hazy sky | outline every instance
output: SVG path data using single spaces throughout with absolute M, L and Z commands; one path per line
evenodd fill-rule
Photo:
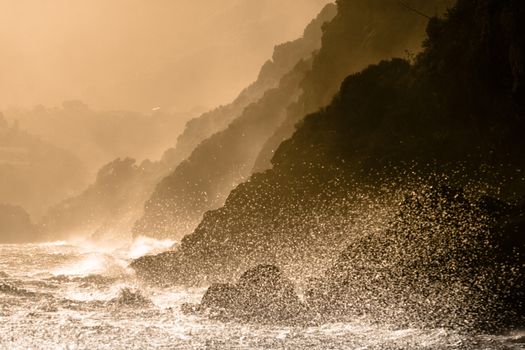
M 196 106 L 212 106 L 229 101 L 245 86 L 255 79 L 259 68 L 271 54 L 274 45 L 300 36 L 305 26 L 329 0 L 4 0 L 0 0 L 0 109 L 10 106 L 31 107 L 36 104 L 59 105 L 65 100 L 80 99 L 97 109 L 125 109 L 146 111 L 158 106 L 165 109 L 186 110 Z

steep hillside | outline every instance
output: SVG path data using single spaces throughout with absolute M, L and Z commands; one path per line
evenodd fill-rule
M 336 5 L 330 4 L 323 8 L 317 19 L 306 28 L 302 38 L 275 46 L 272 58 L 263 65 L 255 82 L 241 92 L 239 96 L 231 103 L 217 108 L 189 121 L 186 125 L 183 133 L 178 137 L 176 146 L 166 151 L 163 158 L 166 162 L 176 165 L 188 157 L 198 144 L 212 135 L 224 129 L 235 119 L 240 116 L 244 109 L 250 104 L 260 99 L 266 91 L 277 87 L 281 78 L 293 68 L 299 60 L 308 58 L 314 51 L 320 49 L 321 25 L 331 20 L 336 14 Z
M 323 45 L 320 51 L 314 55 L 311 68 L 305 71 L 295 87 L 282 84 L 277 92 L 289 100 L 272 101 L 270 94 L 257 103 L 258 112 L 248 107 L 244 113 L 252 116 L 241 116 L 242 123 L 233 124 L 223 133 L 215 135 L 201 145 L 188 160 L 160 183 L 152 197 L 145 207 L 145 216 L 135 225 L 134 233 L 164 237 L 180 237 L 192 231 L 200 219 L 203 212 L 221 206 L 230 191 L 253 172 L 265 169 L 275 147 L 291 134 L 297 121 L 309 111 L 313 111 L 327 103 L 337 90 L 344 76 L 382 58 L 403 53 L 407 50 L 416 50 L 420 45 L 427 19 L 418 15 L 394 2 L 386 5 L 379 1 L 365 2 L 358 1 L 340 4 L 344 10 L 325 26 L 322 41 Z M 423 10 L 443 8 L 449 1 L 427 2 Z M 305 31 L 305 38 L 313 35 L 313 28 L 319 28 L 323 20 L 319 18 Z M 266 120 L 265 131 L 248 130 L 262 118 Z
M 68 152 L 53 146 L 30 134 L 21 129 L 17 123 L 8 124 L 0 112 L 0 203 L 10 204 L 23 207 L 35 218 L 39 217 L 49 206 L 81 190 L 86 180 L 84 165 L 78 159 Z
M 302 280 L 315 276 L 355 237 L 366 231 L 383 229 L 395 211 L 398 194 L 425 185 L 447 184 L 480 194 L 491 193 L 509 200 L 520 199 L 525 193 L 525 179 L 522 174 L 525 163 L 522 154 L 524 147 L 523 85 L 524 53 L 523 6 L 519 1 L 465 0 L 459 2 L 444 19 L 434 18 L 428 24 L 424 50 L 412 64 L 400 58 L 382 62 L 345 79 L 340 91 L 330 105 L 304 119 L 291 139 L 281 145 L 273 158 L 273 169 L 253 176 L 234 190 L 220 209 L 208 212 L 194 233 L 185 237 L 178 251 L 136 261 L 133 265 L 139 273 L 147 278 L 153 269 L 166 281 L 185 283 L 232 279 L 248 268 L 260 263 L 276 264 Z M 339 1 L 339 7 L 353 1 Z
M 412 58 L 420 51 L 428 19 L 420 14 L 436 15 L 444 13 L 447 8 L 453 4 L 455 0 L 409 1 L 404 2 L 373 0 L 371 1 L 338 1 L 338 15 L 326 26 L 322 41 L 322 49 L 314 58 L 312 70 L 308 72 L 301 85 L 302 93 L 298 101 L 289 108 L 286 119 L 265 144 L 255 164 L 254 171 L 263 171 L 271 167 L 271 159 L 281 142 L 289 138 L 295 130 L 295 124 L 305 116 L 329 104 L 333 97 L 338 91 L 345 77 L 381 60 L 396 57 L 405 57 Z
M 272 62 L 268 62 L 261 71 L 260 79 L 267 80 L 271 77 L 277 77 L 287 72 L 280 80 L 276 87 L 265 92 L 261 99 L 247 106 L 238 117 L 226 129 L 211 136 L 198 145 L 189 158 L 184 161 L 168 176 L 161 181 L 145 206 L 145 214 L 134 227 L 134 234 L 179 238 L 192 231 L 205 211 L 220 206 L 232 188 L 249 176 L 255 159 L 263 144 L 284 119 L 287 106 L 296 101 L 299 93 L 299 85 L 310 66 L 308 58 L 320 45 L 321 27 L 335 15 L 335 5 L 328 5 L 305 30 L 303 38 L 281 45 L 276 48 Z M 207 124 L 208 117 L 188 124 L 188 134 L 209 130 L 201 124 Z M 228 115 L 229 119 L 220 117 L 220 108 L 215 116 L 221 118 L 218 127 L 232 120 L 234 115 Z M 215 128 L 218 119 L 212 119 Z M 187 140 L 184 134 L 179 141 Z M 236 109 L 235 104 L 227 108 Z M 182 149 L 189 148 L 183 145 Z M 254 89 L 250 88 L 245 93 Z
M 137 165 L 134 159 L 117 159 L 107 164 L 100 170 L 96 179 L 85 191 L 77 196 L 67 199 L 50 210 L 42 222 L 47 234 L 54 237 L 65 237 L 73 235 L 93 235 L 96 239 L 120 238 L 128 236 L 135 221 L 142 216 L 144 203 L 151 195 L 157 183 L 172 171 L 191 154 L 194 148 L 210 136 L 221 131 L 234 120 L 239 119 L 245 108 L 259 99 L 268 91 L 273 91 L 285 73 L 289 72 L 296 63 L 309 55 L 320 46 L 321 24 L 335 15 L 335 5 L 328 5 L 322 11 L 318 19 L 308 26 L 303 38 L 276 46 L 273 56 L 262 68 L 257 81 L 244 90 L 235 101 L 228 105 L 220 107 L 188 122 L 184 131 L 179 137 L 175 147 L 166 151 L 159 162 L 145 161 Z M 269 100 L 258 109 L 252 107 L 244 113 L 252 115 L 256 114 L 263 115 L 261 109 L 268 108 L 268 103 L 283 108 L 284 101 L 279 103 L 278 99 L 294 99 L 293 88 L 287 87 L 288 95 L 278 96 L 274 93 L 268 92 Z M 205 141 L 199 148 L 196 158 L 204 159 L 213 152 L 213 141 Z M 298 84 L 296 79 L 282 79 L 289 84 Z M 171 128 L 161 125 L 163 133 L 170 132 Z M 180 165 L 187 169 L 189 165 Z M 218 166 L 216 171 L 223 171 Z M 278 113 L 276 118 L 282 118 Z M 238 121 L 238 125 L 245 122 Z M 255 154 L 248 156 L 254 158 Z

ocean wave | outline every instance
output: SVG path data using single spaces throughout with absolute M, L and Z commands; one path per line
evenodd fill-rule
M 141 236 L 135 238 L 131 245 L 125 250 L 127 250 L 126 254 L 129 259 L 135 259 L 145 255 L 152 254 L 156 254 L 171 249 L 176 245 L 176 241 L 170 240 L 160 240 L 149 237 Z
M 96 253 L 85 253 L 78 256 L 73 261 L 54 270 L 52 274 L 56 276 L 65 275 L 63 276 L 82 277 L 86 277 L 91 275 L 118 276 L 128 275 L 129 273 L 127 266 L 127 261 L 124 260 L 109 254 L 94 252 Z
M 60 241 L 55 241 L 40 243 L 37 245 L 44 246 L 64 246 L 69 245 L 69 242 L 62 240 Z
M 58 275 L 47 278 L 46 280 L 59 283 L 78 283 L 80 287 L 84 288 L 94 286 L 98 287 L 103 286 L 107 286 L 113 284 L 120 279 L 118 277 L 99 275 L 101 274 L 90 274 L 86 276 L 78 276 Z

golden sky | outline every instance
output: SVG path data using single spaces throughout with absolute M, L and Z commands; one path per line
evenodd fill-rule
M 329 0 L 53 0 L 0 0 L 0 110 L 9 106 L 30 107 L 40 103 L 47 106 L 60 105 L 64 100 L 79 99 L 97 109 L 123 109 L 145 111 L 158 107 L 169 110 L 183 111 L 198 106 L 212 107 L 229 101 L 244 87 L 254 80 L 262 63 L 270 57 L 274 45 L 300 36 L 305 26 Z

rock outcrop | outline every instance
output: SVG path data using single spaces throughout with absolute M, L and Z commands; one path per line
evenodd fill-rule
M 273 59 L 262 68 L 260 78 L 264 82 L 268 77 L 279 78 L 274 86 L 264 92 L 259 100 L 251 100 L 249 104 L 239 109 L 237 101 L 230 107 L 237 113 L 228 113 L 226 119 L 217 116 L 210 120 L 215 129 L 215 133 L 204 140 L 193 149 L 190 155 L 160 182 L 144 207 L 144 214 L 137 222 L 133 230 L 135 235 L 145 235 L 160 238 L 180 238 L 194 229 L 205 211 L 221 206 L 231 190 L 251 174 L 255 160 L 263 144 L 284 120 L 287 107 L 296 100 L 300 92 L 299 86 L 311 64 L 310 57 L 320 46 L 323 23 L 331 20 L 335 14 L 335 6 L 331 3 L 306 27 L 303 38 L 275 47 Z M 210 118 L 201 119 L 188 123 L 187 133 L 206 131 L 207 127 L 199 126 Z M 180 139 L 182 143 L 187 138 L 183 134 Z M 217 129 L 217 125 L 225 127 Z
M 233 284 L 212 284 L 208 289 L 202 299 L 201 303 L 196 309 L 213 317 L 225 320 L 234 319 L 249 322 L 269 323 L 280 322 L 296 322 L 305 317 L 306 308 L 300 300 L 291 281 L 284 277 L 280 269 L 272 265 L 259 265 L 242 274 L 237 283 Z
M 385 229 L 377 233 L 366 233 L 353 239 L 334 264 L 324 275 L 316 281 L 307 293 L 309 305 L 329 319 L 345 320 L 365 316 L 374 322 L 388 323 L 399 326 L 466 328 L 491 331 L 525 325 L 525 246 L 524 207 L 509 205 L 489 197 L 470 199 L 463 192 L 446 188 L 432 188 L 409 195 L 400 205 L 398 214 Z
M 72 234 L 88 236 L 103 241 L 130 237 L 133 226 L 135 235 L 145 235 L 175 238 L 173 222 L 177 222 L 185 229 L 194 225 L 204 210 L 222 199 L 215 197 L 213 190 L 227 194 L 228 190 L 244 170 L 242 160 L 247 156 L 243 153 L 239 155 L 240 161 L 230 165 L 231 152 L 220 158 L 215 157 L 221 152 L 213 148 L 229 145 L 229 137 L 238 137 L 237 143 L 243 143 L 250 136 L 238 132 L 248 121 L 237 122 L 234 130 L 227 133 L 221 132 L 243 114 L 245 119 L 251 119 L 255 113 L 261 120 L 266 112 L 274 116 L 278 121 L 281 115 L 273 112 L 294 96 L 291 90 L 297 83 L 292 79 L 283 78 L 300 61 L 307 58 L 320 47 L 321 25 L 336 15 L 335 5 L 331 4 L 325 7 L 316 19 L 307 28 L 303 38 L 276 46 L 272 58 L 263 65 L 256 81 L 242 91 L 232 103 L 217 108 L 189 121 L 174 147 L 165 151 L 161 159 L 155 162 L 147 160 L 139 163 L 132 158 L 116 159 L 106 164 L 100 169 L 94 182 L 80 194 L 72 196 L 52 207 L 42 221 L 42 225 L 51 237 L 66 237 Z M 166 187 L 171 188 L 172 179 L 178 184 L 174 187 L 188 192 L 181 197 L 193 205 L 181 206 L 184 214 L 177 220 L 170 220 L 170 209 L 177 200 Z M 162 135 L 170 134 L 171 124 L 163 122 L 164 114 L 157 111 L 152 117 L 161 119 L 147 121 L 163 128 Z M 293 87 L 283 88 L 280 96 L 273 91 L 277 90 L 281 79 Z M 266 102 L 244 113 L 245 109 L 259 100 L 266 96 Z M 208 176 L 217 175 L 218 186 L 207 186 Z M 242 148 L 250 154 L 258 150 L 254 143 Z M 252 120 L 252 130 L 259 127 L 264 121 Z M 215 163 L 215 173 L 208 173 L 206 167 Z M 188 176 L 194 182 L 192 187 L 185 182 Z M 144 203 L 148 201 L 153 205 L 148 205 L 144 214 Z M 184 162 L 190 155 L 193 160 Z M 176 168 L 179 175 L 172 175 Z M 147 216 L 134 225 L 143 215 Z M 264 135 L 264 126 L 259 131 Z M 276 108 L 268 109 L 273 103 Z M 191 156 L 196 147 L 196 155 Z M 242 169 L 235 169 L 238 164 Z M 171 174 L 170 179 L 163 179 Z M 232 141 L 231 145 L 238 145 Z

